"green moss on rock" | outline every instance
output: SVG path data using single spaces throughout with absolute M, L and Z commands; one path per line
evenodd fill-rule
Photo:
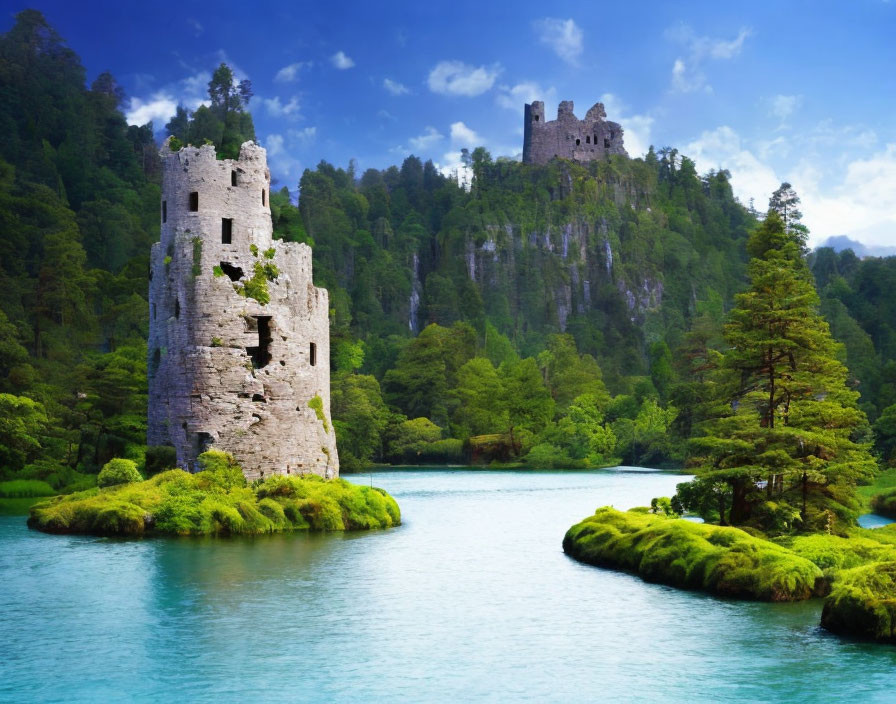
M 683 588 L 704 590 L 722 596 L 772 601 L 789 601 L 805 599 L 820 593 L 824 585 L 823 574 L 815 564 L 774 543 L 752 536 L 736 528 L 714 526 L 649 514 L 619 511 L 606 507 L 597 510 L 596 514 L 571 527 L 563 541 L 564 551 L 575 559 L 595 565 L 634 572 L 646 580 Z
M 821 620 L 822 627 L 836 633 L 861 637 L 882 641 L 896 643 L 896 560 L 867 565 L 844 571 L 839 574 L 824 605 Z

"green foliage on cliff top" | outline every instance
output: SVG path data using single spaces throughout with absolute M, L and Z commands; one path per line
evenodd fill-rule
M 754 537 L 739 529 L 699 524 L 684 520 L 633 512 L 620 512 L 606 506 L 570 529 L 564 538 L 563 546 L 566 553 L 583 562 L 635 572 L 644 579 L 690 589 L 702 589 L 718 595 L 774 601 L 804 600 L 815 594 L 821 583 L 822 572 L 815 564 L 774 543 Z
M 147 480 L 57 497 L 34 505 L 28 522 L 30 527 L 47 532 L 131 536 L 154 535 L 256 534 L 296 530 L 332 531 L 384 528 L 400 524 L 400 511 L 394 499 L 381 489 L 355 485 L 339 479 L 326 481 L 318 477 L 275 476 L 248 487 L 238 465 L 226 453 L 210 452 L 200 456 L 201 472 L 192 474 L 176 469 L 163 472 Z

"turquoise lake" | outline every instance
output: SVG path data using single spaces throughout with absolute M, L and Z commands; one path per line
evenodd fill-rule
M 579 564 L 564 556 L 560 543 L 567 528 L 603 504 L 625 509 L 673 492 L 682 475 L 623 468 L 589 472 L 500 472 L 457 470 L 394 470 L 346 478 L 388 489 L 401 505 L 404 525 L 387 531 L 344 535 L 281 535 L 247 539 L 177 539 L 123 540 L 47 535 L 27 530 L 22 516 L 0 516 L 0 702 L 218 701 L 335 702 L 599 701 L 892 702 L 896 697 L 896 648 L 842 639 L 818 628 L 821 601 L 774 605 L 726 600 L 644 583 L 635 577 Z

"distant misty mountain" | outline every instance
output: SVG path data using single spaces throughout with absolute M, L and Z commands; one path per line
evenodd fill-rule
M 881 257 L 892 256 L 896 256 L 896 246 L 866 245 L 845 235 L 832 236 L 817 246 L 822 247 L 829 247 L 838 252 L 851 248 L 858 257 L 873 256 Z

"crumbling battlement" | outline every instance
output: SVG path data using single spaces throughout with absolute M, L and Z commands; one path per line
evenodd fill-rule
M 585 162 L 602 159 L 611 154 L 628 156 L 623 144 L 623 129 L 618 123 L 606 121 L 606 115 L 603 103 L 596 103 L 581 121 L 574 116 L 572 101 L 564 101 L 559 104 L 557 120 L 545 122 L 544 103 L 538 100 L 524 106 L 524 133 L 523 162 L 530 164 L 545 164 L 554 158 L 562 158 Z
M 328 293 L 312 284 L 311 250 L 307 245 L 273 240 L 269 201 L 270 178 L 265 149 L 251 142 L 243 143 L 238 160 L 218 160 L 213 145 L 171 151 L 168 140 L 160 150 L 163 166 L 160 242 L 152 247 L 150 276 L 149 395 L 148 445 L 174 445 L 180 467 L 196 472 L 196 457 L 211 447 L 233 453 L 249 479 L 281 474 L 315 473 L 330 478 L 338 475 L 338 455 L 330 414 Z

